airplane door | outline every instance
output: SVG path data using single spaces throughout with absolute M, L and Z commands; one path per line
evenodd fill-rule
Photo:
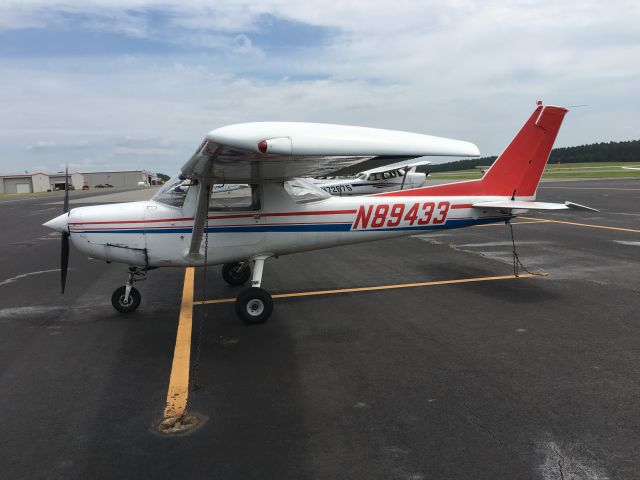
M 208 254 L 213 258 L 223 257 L 231 251 L 253 252 L 254 247 L 264 241 L 266 221 L 261 214 L 263 209 L 263 190 L 261 185 L 230 185 L 227 190 L 222 189 L 214 190 L 210 199 L 208 217 Z

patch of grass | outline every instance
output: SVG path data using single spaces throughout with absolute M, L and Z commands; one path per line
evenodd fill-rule
M 600 178 L 604 179 L 609 178 L 640 178 L 640 171 L 629 171 L 625 170 L 615 171 L 583 171 L 549 172 L 545 172 L 542 178 L 545 179 L 560 179 L 558 178 L 577 179 L 581 178 L 588 179 L 596 179 Z
M 44 196 L 49 195 L 64 194 L 64 190 L 58 190 L 54 191 L 37 192 L 21 193 L 0 193 L 0 198 L 8 197 L 23 198 L 34 196 Z M 87 194 L 94 193 L 100 190 L 82 190 L 79 189 L 75 190 L 70 190 L 69 193 L 70 196 Z
M 28 193 L 4 193 L 0 194 L 0 198 L 8 197 L 23 198 L 31 196 L 48 195 L 49 195 L 53 194 L 58 192 L 30 192 Z
M 598 162 L 594 163 L 557 164 L 547 165 L 543 174 L 543 179 L 576 179 L 583 178 L 587 179 L 606 178 L 640 178 L 640 170 L 626 170 L 621 168 L 622 166 L 635 167 L 640 167 L 640 162 Z M 478 169 L 465 170 L 449 172 L 440 172 L 429 175 L 429 179 L 452 180 L 465 180 L 482 178 L 483 173 Z

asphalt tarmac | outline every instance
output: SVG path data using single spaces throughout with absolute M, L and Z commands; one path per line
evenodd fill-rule
M 549 275 L 276 299 L 274 315 L 266 325 L 247 327 L 236 318 L 232 303 L 194 306 L 192 360 L 202 331 L 199 367 L 190 371 L 199 388 L 189 396 L 188 410 L 202 420 L 190 433 L 166 436 L 155 431 L 166 405 L 185 273 L 182 268 L 150 271 L 148 280 L 137 285 L 143 296 L 141 308 L 125 317 L 110 307 L 111 292 L 126 281 L 126 267 L 87 259 L 72 249 L 66 295 L 59 296 L 59 235 L 40 225 L 60 212 L 60 195 L 0 199 L 0 426 L 0 470 L 3 478 L 362 479 L 638 479 L 640 470 L 640 180 L 544 182 L 538 193 L 540 201 L 571 201 L 600 209 L 600 213 L 578 212 L 527 215 L 513 225 L 519 257 L 528 270 Z M 266 262 L 262 286 L 275 294 L 508 276 L 513 273 L 511 239 L 507 226 L 496 224 L 288 256 Z M 203 269 L 195 270 L 195 300 L 231 298 L 242 289 L 224 284 L 218 267 L 209 267 L 205 292 Z M 124 200 L 129 193 L 105 192 L 107 201 Z M 75 200 L 100 201 L 75 194 Z

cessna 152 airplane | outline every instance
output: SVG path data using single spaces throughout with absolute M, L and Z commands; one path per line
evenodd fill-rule
M 222 276 L 229 284 L 240 285 L 251 279 L 251 286 L 240 293 L 235 302 L 236 313 L 246 324 L 263 323 L 272 314 L 273 304 L 270 294 L 261 287 L 265 260 L 281 255 L 436 230 L 457 228 L 506 221 L 527 210 L 552 210 L 584 207 L 568 202 L 558 204 L 535 202 L 537 186 L 567 109 L 554 106 L 544 106 L 540 103 L 510 144 L 481 179 L 357 197 L 333 197 L 300 177 L 339 176 L 426 155 L 479 156 L 477 146 L 467 142 L 412 133 L 337 125 L 296 123 L 250 123 L 227 126 L 211 131 L 177 177 L 169 182 L 149 201 L 74 208 L 68 212 L 68 199 L 65 195 L 64 213 L 43 225 L 62 233 L 61 279 L 63 294 L 66 280 L 70 239 L 77 249 L 90 257 L 129 265 L 128 281 L 112 294 L 112 304 L 119 312 L 131 312 L 139 306 L 142 296 L 132 285 L 150 269 L 223 264 Z M 221 199 L 212 189 L 213 184 L 248 184 L 233 196 L 226 194 Z
M 425 160 L 414 160 L 389 165 L 360 172 L 355 175 L 332 177 L 325 179 L 308 179 L 323 190 L 333 195 L 360 195 L 422 187 L 427 177 L 426 173 L 416 172 L 416 166 L 432 164 Z

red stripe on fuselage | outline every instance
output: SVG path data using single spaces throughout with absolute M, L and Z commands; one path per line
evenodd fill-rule
M 451 205 L 452 210 L 453 209 L 457 209 L 470 208 L 474 205 L 470 204 L 453 204 L 455 205 Z
M 339 224 L 350 224 L 353 222 L 292 222 L 288 223 L 279 223 L 257 224 L 254 223 L 250 224 L 221 224 L 209 225 L 216 228 L 220 227 L 234 227 L 259 226 L 275 226 L 298 225 L 317 225 L 332 224 L 332 225 Z M 158 226 L 147 228 L 147 230 L 158 229 L 156 230 L 165 229 L 188 228 L 193 228 L 193 225 L 180 225 L 176 226 Z M 103 231 L 109 230 L 110 231 L 127 230 L 131 227 L 105 227 L 99 229 Z M 86 229 L 79 227 L 72 227 L 71 232 L 83 231 Z
M 242 218 L 252 218 L 256 216 L 265 217 L 290 216 L 302 216 L 325 215 L 356 214 L 356 210 L 336 210 L 334 211 L 295 212 L 267 213 L 263 213 L 257 212 L 248 214 L 228 215 L 208 216 L 209 220 L 229 219 Z M 142 220 L 109 221 L 87 222 L 70 222 L 69 225 L 96 225 L 119 224 L 140 224 L 151 223 L 170 222 L 193 221 L 193 217 L 187 217 L 183 218 L 154 219 Z

